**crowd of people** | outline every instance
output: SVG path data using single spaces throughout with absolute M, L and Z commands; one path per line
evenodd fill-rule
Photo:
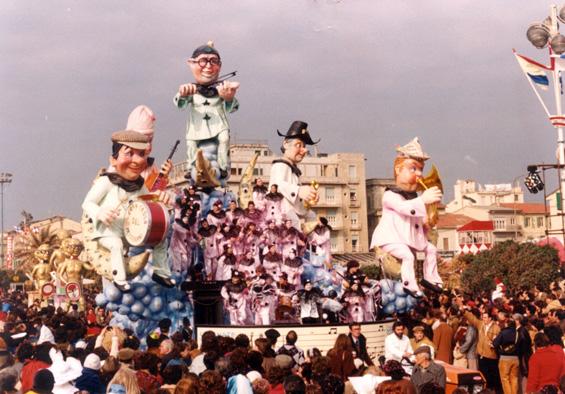
M 395 318 L 391 334 L 386 337 L 382 357 L 367 351 L 367 344 L 359 323 L 350 323 L 349 334 L 337 335 L 332 349 L 327 352 L 301 348 L 299 330 L 291 331 L 283 338 L 274 327 L 252 341 L 244 333 L 231 338 L 209 331 L 202 334 L 196 342 L 188 318 L 178 327 L 172 327 L 169 319 L 160 320 L 159 327 L 145 338 L 137 338 L 131 331 L 109 326 L 111 315 L 94 304 L 92 294 L 86 293 L 86 311 L 79 311 L 78 305 L 71 305 L 68 311 L 50 306 L 42 307 L 38 301 L 28 307 L 26 294 L 16 291 L 5 292 L 2 297 L 0 348 L 0 391 L 8 393 L 133 393 L 356 393 L 444 393 L 446 386 L 445 365 L 451 364 L 481 371 L 486 381 L 484 393 L 557 393 L 565 390 L 565 356 L 563 347 L 565 316 L 561 287 L 555 285 L 546 292 L 535 288 L 501 296 L 493 301 L 489 294 L 471 295 L 453 291 L 422 298 L 410 313 Z
M 268 191 L 259 177 L 255 182 L 252 195 L 246 209 L 241 209 L 233 199 L 225 210 L 221 199 L 214 200 L 210 211 L 204 215 L 201 209 L 201 197 L 194 187 L 185 188 L 177 198 L 174 222 L 169 252 L 172 270 L 181 273 L 188 272 L 191 281 L 209 280 L 225 282 L 221 292 L 230 323 L 268 325 L 274 322 L 299 323 L 368 321 L 376 318 L 375 298 L 377 291 L 375 283 L 370 283 L 364 274 L 357 273 L 360 267 L 359 262 L 351 261 L 343 271 L 341 267 L 334 269 L 331 263 L 330 242 L 331 227 L 325 217 L 321 217 L 308 233 L 296 228 L 291 219 L 286 218 L 282 203 L 283 196 L 278 192 L 277 185 L 273 184 Z M 323 290 L 305 272 L 304 257 L 308 249 L 310 268 L 315 260 L 316 269 L 323 271 L 329 285 Z

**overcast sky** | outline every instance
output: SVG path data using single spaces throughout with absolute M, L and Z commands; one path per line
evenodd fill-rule
M 80 205 L 98 169 L 108 163 L 110 133 L 125 127 L 128 114 L 136 105 L 147 104 L 157 115 L 154 154 L 161 163 L 176 138 L 184 141 L 186 113 L 173 107 L 172 99 L 179 85 L 193 80 L 185 62 L 196 47 L 212 39 L 223 58 L 222 72 L 238 71 L 240 111 L 230 116 L 233 139 L 267 139 L 274 150 L 280 145 L 275 129 L 286 130 L 293 119 L 305 120 L 314 138 L 321 138 L 320 150 L 328 153 L 349 151 L 365 153 L 369 177 L 390 177 L 395 145 L 404 144 L 416 135 L 439 169 L 450 196 L 454 180 L 467 177 L 482 183 L 509 183 L 524 172 L 528 163 L 555 162 L 556 131 L 552 128 L 512 54 L 512 48 L 548 64 L 547 50 L 535 50 L 524 35 L 529 24 L 547 17 L 551 1 L 456 0 L 392 1 L 374 0 L 141 1 L 52 1 L 4 0 L 0 2 L 0 171 L 13 173 L 13 183 L 4 187 L 5 230 L 21 221 L 20 212 L 25 209 L 38 219 L 58 214 L 80 219 Z M 175 161 L 183 160 L 186 150 L 183 143 Z

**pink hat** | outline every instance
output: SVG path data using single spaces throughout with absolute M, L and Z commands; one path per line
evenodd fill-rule
M 154 132 L 154 123 L 156 119 L 152 110 L 148 107 L 144 105 L 139 105 L 131 112 L 128 118 L 126 129 L 136 131 L 146 135 L 152 136 Z

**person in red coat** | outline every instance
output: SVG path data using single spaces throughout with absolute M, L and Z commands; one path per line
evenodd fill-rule
M 561 377 L 565 376 L 565 355 L 562 348 L 557 345 L 550 345 L 550 341 L 545 334 L 540 332 L 534 338 L 535 352 L 531 357 L 529 361 L 529 370 L 526 391 L 528 393 L 539 392 L 544 386 L 549 385 L 559 386 L 559 382 Z

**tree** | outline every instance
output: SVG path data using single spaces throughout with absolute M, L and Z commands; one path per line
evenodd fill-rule
M 491 292 L 495 287 L 495 278 L 499 278 L 509 290 L 515 291 L 523 287 L 532 288 L 536 285 L 541 288 L 547 288 L 552 281 L 558 279 L 560 264 L 556 250 L 550 246 L 539 246 L 532 243 L 517 243 L 513 241 L 507 241 L 493 245 L 493 249 L 480 252 L 475 255 L 466 255 L 462 257 L 466 266 L 461 277 L 461 284 L 464 290 L 475 293 L 486 291 Z

